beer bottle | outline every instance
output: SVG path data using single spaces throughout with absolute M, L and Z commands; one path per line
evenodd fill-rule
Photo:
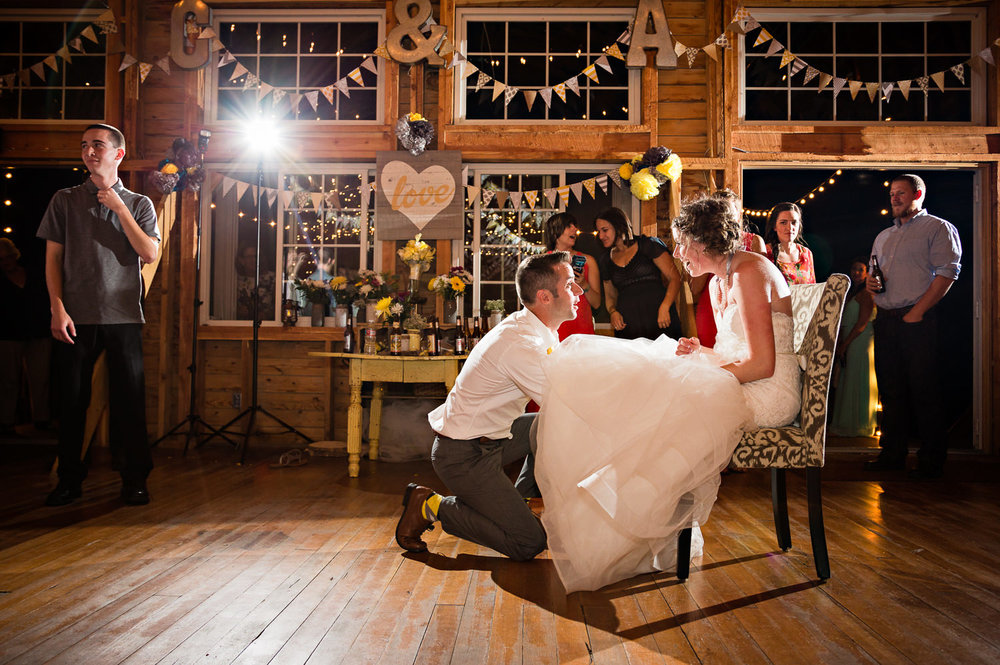
M 347 309 L 347 321 L 344 330 L 344 338 L 343 353 L 356 353 L 357 339 L 355 335 L 355 331 L 353 325 L 353 307 L 349 306 Z
M 884 293 L 886 289 L 886 281 L 878 261 L 877 256 L 872 255 L 872 277 L 878 282 L 878 286 L 875 291 L 877 293 Z
M 456 355 L 463 355 L 468 353 L 468 340 L 466 334 L 466 328 L 463 316 L 459 315 L 456 320 L 456 329 L 454 347 Z
M 439 348 L 440 330 L 438 320 L 432 317 L 431 326 L 428 331 L 427 338 L 427 343 L 428 355 L 435 356 L 439 355 Z
M 481 339 L 482 335 L 480 327 L 480 316 L 474 317 L 474 322 L 472 334 L 471 338 L 470 349 L 475 347 Z
M 402 334 L 399 320 L 393 320 L 390 337 L 390 355 L 399 356 L 402 354 Z

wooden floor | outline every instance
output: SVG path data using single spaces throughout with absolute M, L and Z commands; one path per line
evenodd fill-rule
M 816 582 L 805 519 L 803 479 L 790 478 L 793 550 L 775 551 L 767 473 L 751 472 L 725 476 L 719 501 L 705 530 L 706 552 L 685 585 L 666 574 L 642 576 L 596 592 L 564 595 L 549 559 L 517 563 L 436 530 L 430 534 L 430 555 L 403 556 L 392 541 L 402 488 L 411 480 L 440 487 L 428 463 L 401 465 L 362 463 L 362 478 L 347 479 L 343 458 L 315 458 L 300 468 L 271 469 L 275 453 L 238 467 L 229 448 L 209 446 L 183 459 L 176 450 L 157 449 L 149 507 L 125 507 L 118 502 L 119 483 L 103 455 L 93 466 L 81 501 L 61 509 L 40 505 L 50 485 L 51 445 L 0 444 L 3 466 L 0 494 L 0 663 L 319 663 L 526 663 L 998 663 L 1000 657 L 1000 467 L 995 460 L 966 457 L 953 461 L 943 482 L 918 484 L 891 473 L 875 479 L 861 475 L 857 454 L 830 459 L 823 487 L 833 578 L 823 585 Z

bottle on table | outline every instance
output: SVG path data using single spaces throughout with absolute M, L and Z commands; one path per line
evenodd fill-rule
M 438 321 L 436 317 L 431 319 L 431 324 L 427 334 L 427 343 L 428 355 L 435 356 L 439 355 L 439 350 L 440 330 Z
M 353 316 L 352 307 L 348 307 L 347 320 L 344 330 L 344 338 L 343 353 L 356 353 L 357 347 L 357 339 L 355 335 L 355 331 L 353 325 Z
M 884 293 L 886 289 L 886 281 L 878 261 L 877 256 L 872 255 L 872 277 L 877 281 L 878 285 L 875 291 L 877 293 Z
M 364 354 L 369 355 L 377 355 L 378 350 L 377 343 L 377 330 L 371 323 L 365 329 L 365 335 Z
M 475 347 L 482 338 L 482 334 L 480 326 L 480 317 L 475 315 L 474 320 L 472 334 L 471 333 L 470 349 Z
M 397 356 L 402 355 L 402 332 L 400 326 L 400 322 L 397 320 L 393 320 L 389 341 L 390 355 Z
M 463 316 L 459 315 L 456 320 L 456 328 L 454 346 L 455 355 L 463 355 L 468 353 L 468 340 L 466 334 L 466 328 L 464 318 Z

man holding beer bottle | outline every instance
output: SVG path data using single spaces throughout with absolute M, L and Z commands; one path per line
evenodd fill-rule
M 890 182 L 890 201 L 894 218 L 892 226 L 879 233 L 873 244 L 871 268 L 866 285 L 878 309 L 874 325 L 875 367 L 882 407 L 880 455 L 865 463 L 865 469 L 871 471 L 901 470 L 905 468 L 911 424 L 920 441 L 917 467 L 908 473 L 911 479 L 927 480 L 941 477 L 947 454 L 946 432 L 940 396 L 941 375 L 938 370 L 936 305 L 959 276 L 962 249 L 957 229 L 948 221 L 930 214 L 923 207 L 926 197 L 926 185 L 919 176 L 903 173 Z

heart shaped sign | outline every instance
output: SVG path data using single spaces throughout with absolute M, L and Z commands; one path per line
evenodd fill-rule
M 438 165 L 430 166 L 419 173 L 409 165 L 400 161 L 391 161 L 384 166 L 380 180 L 381 189 L 392 209 L 406 216 L 420 231 L 439 213 L 446 208 L 453 199 L 456 192 L 455 179 L 447 169 Z

